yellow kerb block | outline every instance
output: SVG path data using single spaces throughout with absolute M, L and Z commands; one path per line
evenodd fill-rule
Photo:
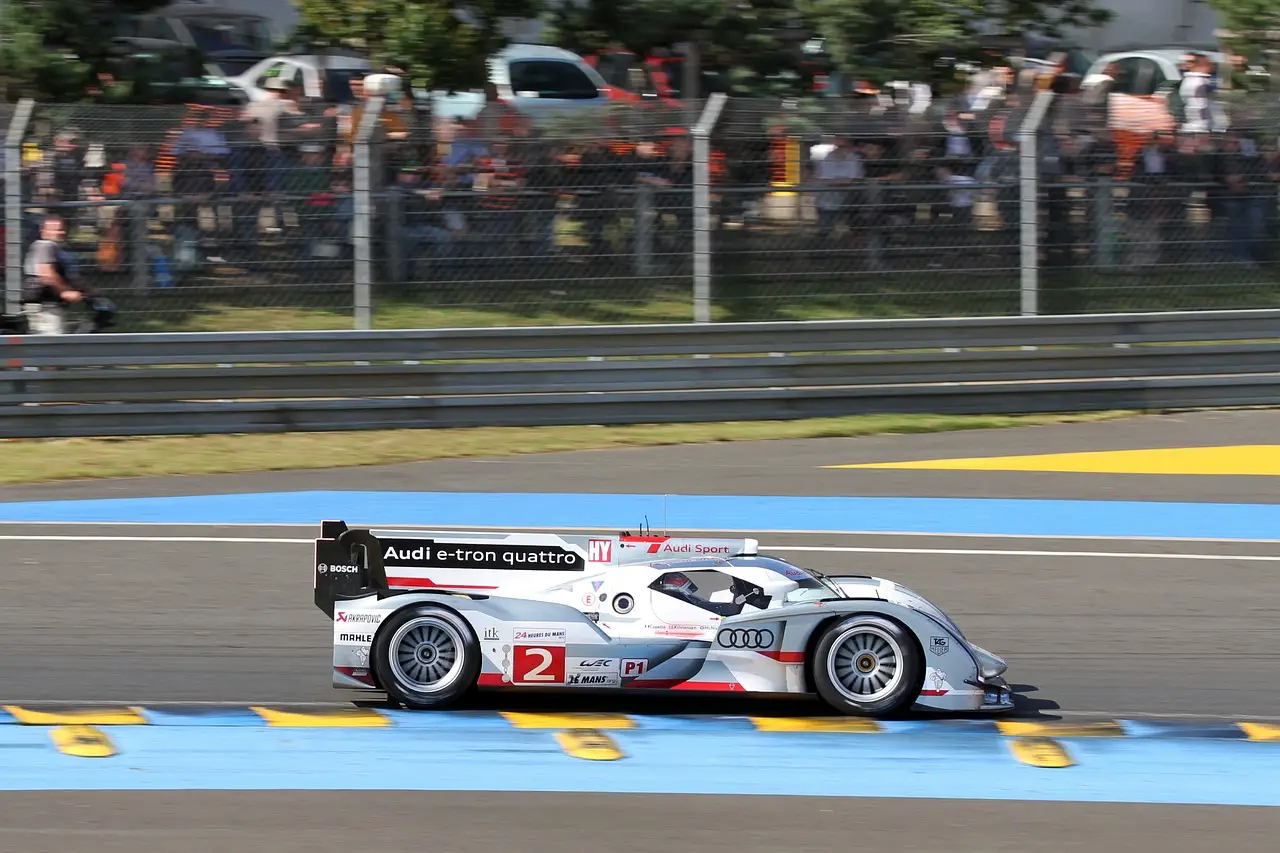
M 502 716 L 514 727 L 525 729 L 632 729 L 636 727 L 633 719 L 628 716 L 619 714 L 563 713 L 534 713 L 502 712 Z
M 1245 732 L 1248 739 L 1252 741 L 1273 742 L 1280 742 L 1280 724 L 1255 722 L 1238 722 L 1239 727 Z
M 997 722 L 998 729 L 1004 735 L 1018 737 L 1047 737 L 1070 738 L 1093 737 L 1125 737 L 1124 728 L 1116 721 L 1105 721 L 1089 723 L 1012 721 L 1003 720 Z
M 1063 768 L 1073 766 L 1075 762 L 1063 745 L 1049 738 L 1029 737 L 1019 737 L 1006 742 L 1015 758 L 1022 763 L 1039 768 Z
M 571 729 L 555 733 L 555 739 L 565 753 L 572 757 L 584 760 L 603 761 L 619 760 L 625 756 L 614 740 L 602 732 L 591 729 Z
M 108 736 L 100 730 L 92 726 L 81 725 L 58 726 L 50 730 L 50 736 L 56 748 L 62 753 L 69 756 L 87 758 L 111 757 L 117 754 L 117 750 Z
M 881 733 L 882 727 L 874 720 L 859 718 L 799 718 L 777 717 L 751 717 L 750 720 L 757 730 L 772 732 L 822 732 L 845 733 Z
M 24 708 L 19 706 L 5 705 L 3 709 L 24 725 L 52 726 L 61 725 L 147 725 L 148 721 L 139 707 L 122 707 L 78 708 L 56 709 L 45 711 Z
M 371 709 L 361 708 L 321 710 L 310 711 L 282 709 L 251 705 L 250 710 L 262 717 L 269 727 L 389 727 L 391 721 L 385 716 Z

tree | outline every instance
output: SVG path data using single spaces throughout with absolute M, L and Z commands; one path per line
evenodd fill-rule
M 1270 62 L 1272 76 L 1280 73 L 1280 28 L 1280 7 L 1275 0 L 1208 0 L 1218 16 L 1220 25 L 1230 33 L 1224 40 L 1232 49 L 1252 63 Z
M 355 48 L 367 54 L 375 66 L 402 69 L 416 88 L 456 90 L 482 87 L 488 76 L 487 58 L 507 44 L 503 31 L 505 20 L 537 17 L 541 10 L 541 0 L 475 0 L 463 6 L 446 0 L 299 0 L 300 23 L 297 38 L 315 48 Z
M 1256 41 L 1267 42 L 1279 40 L 1274 35 L 1270 36 L 1264 34 L 1269 30 L 1280 31 L 1280 6 L 1273 0 L 1209 0 L 1209 4 L 1217 14 L 1222 27 L 1239 35 L 1242 41 Z
M 559 4 L 545 16 L 549 38 L 560 46 L 588 55 L 608 50 L 625 50 L 643 58 L 691 41 L 698 46 L 702 68 L 719 76 L 723 88 L 731 94 L 748 95 L 804 88 L 800 81 L 789 77 L 800 69 L 800 45 L 807 36 L 793 0 L 584 0 Z
M 897 0 L 891 3 L 880 0 L 797 0 L 798 8 L 826 41 L 826 49 L 841 70 L 883 82 L 892 75 L 907 74 L 920 81 L 933 75 L 937 60 L 945 56 L 961 59 L 979 57 L 983 37 L 1003 33 L 1016 33 L 1053 40 L 1064 37 L 1070 29 L 1105 24 L 1113 13 L 1096 7 L 1093 0 L 1006 0 L 996 3 L 985 0 Z
M 577 3 L 567 2 L 546 16 L 558 44 L 582 52 L 621 47 L 640 55 L 685 41 L 699 31 L 705 67 L 722 71 L 732 94 L 776 93 L 789 79 L 791 92 L 810 91 L 810 77 L 822 69 L 822 61 L 806 63 L 799 47 L 809 39 L 822 39 L 826 60 L 843 72 L 882 82 L 904 74 L 920 81 L 930 78 L 939 57 L 980 58 L 982 36 L 1000 32 L 1026 33 L 1052 38 L 1063 36 L 1068 29 L 1104 23 L 1111 13 L 1096 8 L 1091 0 L 841 0 L 585 0 Z
M 53 100 L 79 100 L 100 84 L 98 75 L 109 70 L 113 58 L 112 39 L 121 16 L 146 12 L 165 5 L 169 0 L 8 0 L 0 4 L 0 79 L 9 93 Z

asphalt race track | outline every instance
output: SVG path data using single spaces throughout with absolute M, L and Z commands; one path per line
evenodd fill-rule
M 1280 715 L 1280 647 L 1258 621 L 1280 619 L 1279 545 L 1099 542 L 856 537 L 857 541 L 776 535 L 761 543 L 822 570 L 850 567 L 897 579 L 945 606 L 974 641 L 1011 658 L 1010 682 L 1035 688 L 1025 694 L 1029 708 L 1112 714 Z M 23 577 L 6 591 L 0 643 L 28 651 L 6 679 L 5 695 L 15 702 L 98 700 L 133 703 L 206 701 L 291 703 L 340 700 L 325 680 L 331 625 L 310 601 L 310 530 L 255 528 L 249 538 L 279 540 L 274 544 L 217 541 L 246 535 L 244 529 L 56 527 L 35 530 L 32 535 L 93 537 L 91 541 L 7 541 L 4 549 L 11 572 Z M 785 552 L 787 545 L 971 552 L 966 554 Z M 1192 553 L 1274 557 L 1275 562 L 1182 560 L 1148 556 Z M 158 537 L 196 537 L 207 541 L 174 543 Z M 0 533 L 14 536 L 13 526 L 0 526 Z M 129 541 L 95 541 L 107 537 L 128 537 Z
M 832 850 L 852 843 L 917 851 L 1203 850 L 1224 842 L 1239 851 L 1274 850 L 1275 809 L 1069 803 L 780 798 L 681 797 L 423 792 L 352 795 L 326 792 L 222 792 L 5 793 L 0 801 L 0 848 L 14 851 L 177 849 L 347 850 L 358 844 L 390 851 L 420 849 L 425 837 L 439 851 L 504 849 L 574 851 L 606 843 L 621 852 L 697 845 L 710 851 Z M 760 535 L 762 546 L 819 569 L 853 568 L 905 582 L 945 607 L 975 641 L 1009 658 L 1024 718 L 1097 716 L 1280 719 L 1280 582 L 1280 532 L 1261 542 L 777 532 Z M 310 602 L 310 527 L 160 526 L 3 523 L 0 530 L 7 574 L 0 609 L 0 641 L 8 650 L 3 702 L 232 703 L 333 703 L 344 697 L 327 687 L 330 626 Z M 1278 504 L 1275 477 L 1032 473 L 827 468 L 849 463 L 1138 448 L 1275 443 L 1280 412 L 1229 412 L 1011 430 L 585 452 L 495 460 L 466 460 L 340 471 L 58 484 L 1 489 L 0 503 L 180 495 L 339 490 L 1004 498 Z M 639 713 L 762 713 L 757 703 L 644 701 Z M 623 710 L 606 698 L 568 699 L 579 710 Z M 519 708 L 563 707 L 565 698 L 521 697 Z M 786 707 L 781 714 L 824 713 L 822 708 Z
M 242 850 L 258 853 L 376 850 L 380 853 L 489 853 L 577 853 L 605 849 L 613 853 L 698 850 L 707 853 L 831 853 L 850 849 L 937 853 L 1078 853 L 1122 850 L 1131 853 L 1193 853 L 1226 848 L 1235 853 L 1274 853 L 1277 821 L 1274 809 L 1200 806 L 1117 806 L 1069 803 L 940 801 L 895 801 L 849 798 L 757 798 L 579 795 L 455 793 L 382 792 L 357 799 L 347 792 L 213 792 L 8 794 L 0 804 L 0 848 L 17 853 L 138 853 L 225 853 Z

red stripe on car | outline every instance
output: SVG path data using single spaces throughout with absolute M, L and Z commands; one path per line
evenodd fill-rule
M 438 584 L 431 580 L 426 578 L 402 577 L 387 577 L 388 586 L 394 587 L 415 588 L 458 589 L 493 590 L 500 588 L 498 586 L 488 585 L 446 584 Z

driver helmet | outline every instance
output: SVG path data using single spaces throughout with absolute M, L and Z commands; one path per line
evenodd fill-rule
M 662 588 L 664 591 L 684 594 L 689 595 L 695 594 L 698 588 L 687 575 L 679 572 L 672 572 L 663 576 L 661 583 Z

